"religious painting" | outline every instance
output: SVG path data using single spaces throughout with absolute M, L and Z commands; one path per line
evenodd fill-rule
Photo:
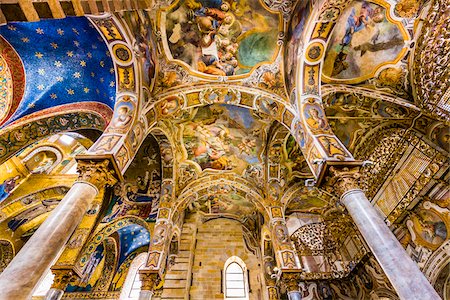
M 229 190 L 229 192 L 225 193 L 214 191 L 209 191 L 206 195 L 191 203 L 188 208 L 191 211 L 200 211 L 207 214 L 228 214 L 236 216 L 240 218 L 250 215 L 255 209 L 254 205 L 248 200 L 242 196 L 237 194 L 231 186 L 225 186 L 224 188 Z
M 311 172 L 309 167 L 306 161 L 300 148 L 300 144 L 296 141 L 292 135 L 289 135 L 287 139 L 285 140 L 284 145 L 283 151 L 285 154 L 285 158 L 282 164 L 287 168 L 290 179 L 294 176 L 311 176 Z
M 7 178 L 3 180 L 3 181 L 0 185 L 0 202 L 1 202 L 7 198 L 11 193 L 19 184 L 23 178 L 19 175 L 15 175 Z
M 23 162 L 31 174 L 49 174 L 53 166 L 57 159 L 55 152 L 47 150 L 43 150 L 45 151 L 40 151 L 36 153 Z M 54 147 L 54 151 L 58 152 L 58 150 Z
M 65 291 L 68 292 L 87 292 L 92 290 L 98 280 L 101 276 L 102 272 L 105 262 L 105 248 L 103 242 L 96 247 L 96 248 L 89 258 L 83 270 L 83 274 L 78 284 L 68 284 Z
M 134 109 L 134 105 L 131 101 L 131 100 L 128 96 L 124 96 L 122 101 L 117 104 L 115 109 L 113 118 L 111 122 L 111 126 L 115 129 L 123 129 L 121 130 L 128 128 L 130 124 L 131 125 L 133 118 Z
M 303 194 L 300 196 L 298 196 L 289 201 L 288 205 L 286 207 L 286 213 L 289 214 L 294 212 L 317 213 L 322 211 L 324 207 L 325 207 L 329 204 L 327 200 L 322 198 L 318 195 L 314 195 L 314 193 L 310 194 Z
M 402 28 L 401 23 L 393 21 L 389 15 L 388 10 L 380 5 L 365 1 L 354 1 L 351 5 L 346 8 L 337 23 L 327 50 L 323 70 L 324 80 L 337 80 L 345 82 L 359 82 L 369 78 L 373 77 L 377 69 L 388 62 L 396 63 L 406 51 L 404 41 L 407 37 L 406 31 Z
M 42 201 L 37 205 L 35 205 L 19 214 L 8 221 L 7 225 L 10 230 L 15 231 L 20 227 L 32 221 L 40 216 L 53 210 L 59 203 L 61 199 L 47 199 Z M 39 225 L 44 219 L 40 219 L 37 224 L 36 222 L 23 228 L 21 228 L 22 232 L 32 228 L 37 227 L 34 225 Z
M 304 116 L 307 124 L 313 134 L 319 134 L 328 133 L 330 132 L 330 128 L 327 122 L 324 112 L 321 107 L 317 104 L 305 104 L 304 107 Z
M 136 50 L 138 48 L 138 58 L 139 62 L 142 67 L 143 83 L 145 87 L 151 89 L 154 82 L 156 70 L 156 50 L 157 48 L 153 34 L 152 25 L 150 22 L 151 18 L 146 10 L 139 10 L 135 11 L 126 11 L 120 12 L 121 19 L 125 21 L 132 33 L 135 39 Z
M 231 76 L 249 73 L 252 68 L 261 63 L 271 62 L 275 59 L 278 48 L 277 42 L 280 29 L 280 16 L 265 9 L 263 4 L 256 0 L 237 1 L 209 0 L 180 0 L 163 12 L 161 17 L 162 23 L 163 41 L 168 48 L 173 59 L 178 60 L 191 67 L 191 69 L 204 74 L 220 76 Z
M 102 222 L 109 222 L 119 217 L 127 215 L 135 215 L 153 221 L 156 217 L 161 191 L 161 158 L 159 148 L 157 142 L 153 137 L 149 136 L 142 144 L 136 156 L 130 166 L 125 173 L 124 178 L 124 182 L 120 182 L 114 185 L 112 198 Z
M 448 230 L 449 220 L 444 218 L 436 212 L 432 210 L 428 209 L 421 209 L 416 214 L 411 217 L 414 226 L 414 230 L 418 236 L 417 242 L 422 245 L 435 249 L 440 246 L 443 242 L 447 240 L 448 234 Z
M 288 93 L 291 93 L 293 88 L 295 87 L 295 71 L 298 62 L 299 48 L 303 46 L 303 42 L 302 37 L 309 17 L 312 10 L 312 1 L 308 0 L 306 1 L 299 1 L 294 9 L 291 19 L 290 27 L 288 27 L 286 48 L 284 56 L 286 80 L 286 85 Z
M 202 170 L 208 169 L 219 170 L 232 170 L 240 174 L 250 165 L 254 165 L 260 162 L 260 155 L 263 149 L 261 147 L 263 143 L 262 130 L 264 124 L 261 120 L 257 119 L 251 110 L 244 108 L 222 104 L 217 106 L 217 104 L 196 109 L 191 120 L 184 123 L 183 142 L 187 152 L 187 158 L 199 165 Z

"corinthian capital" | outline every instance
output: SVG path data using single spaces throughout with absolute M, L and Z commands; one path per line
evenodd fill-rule
M 113 186 L 117 181 L 115 176 L 115 172 L 110 166 L 110 161 L 106 159 L 101 161 L 78 160 L 77 170 L 79 173 L 78 181 L 86 182 L 91 184 L 95 186 L 99 189 L 107 185 Z
M 301 280 L 301 274 L 302 274 L 301 270 L 284 270 L 282 274 L 282 279 L 281 277 L 282 282 L 285 286 L 287 291 L 290 292 L 299 290 L 299 284 Z
M 159 273 L 155 272 L 144 269 L 139 271 L 139 273 L 140 279 L 142 283 L 141 290 L 154 291 L 155 288 L 159 283 L 161 279 L 159 275 Z
M 333 188 L 340 197 L 346 192 L 352 190 L 359 190 L 359 180 L 361 176 L 359 166 L 345 167 L 339 167 L 331 166 L 329 169 L 330 176 L 328 177 L 327 184 Z
M 53 283 L 51 287 L 55 289 L 64 290 L 70 282 L 75 281 L 77 277 L 76 276 L 74 272 L 70 269 L 52 269 L 52 272 L 54 275 Z

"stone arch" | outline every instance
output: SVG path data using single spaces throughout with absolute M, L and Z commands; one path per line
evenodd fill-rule
M 34 155 L 39 153 L 40 152 L 47 151 L 51 152 L 55 154 L 56 158 L 55 162 L 47 169 L 46 174 L 49 174 L 62 160 L 63 156 L 61 152 L 57 147 L 47 146 L 43 146 L 35 149 L 28 154 L 23 160 L 24 164 L 25 163 L 31 159 Z
M 246 180 L 239 178 L 236 176 L 231 176 L 231 178 L 226 178 L 216 179 L 214 175 L 206 176 L 191 182 L 179 195 L 172 211 L 171 218 L 174 216 L 176 211 L 184 211 L 188 205 L 197 199 L 200 193 L 204 193 L 210 187 L 225 185 L 231 185 L 239 192 L 241 192 L 246 195 L 246 200 L 250 201 L 263 216 L 265 220 L 269 220 L 270 216 L 269 211 L 265 204 L 264 198 L 256 192 L 256 188 Z
M 14 247 L 12 243 L 10 241 L 1 239 L 3 240 L 0 240 L 0 255 L 1 253 L 0 260 L 0 272 L 2 272 L 8 265 L 12 260 L 15 255 Z
M 92 289 L 96 292 L 103 291 L 108 291 L 110 285 L 113 279 L 119 258 L 118 247 L 115 238 L 108 237 L 103 240 L 105 252 L 105 263 L 102 272 L 102 274 Z
M 431 256 L 427 261 L 423 269 L 423 272 L 432 285 L 436 284 L 438 277 L 441 272 L 450 262 L 450 240 L 448 240 L 439 247 Z
M 85 266 L 91 255 L 95 250 L 98 245 L 111 235 L 116 232 L 120 229 L 130 225 L 138 225 L 142 227 L 150 232 L 150 230 L 146 222 L 140 218 L 136 217 L 129 216 L 115 220 L 102 229 L 95 233 L 91 238 L 85 245 L 76 263 L 76 267 L 82 270 Z
M 63 113 L 58 113 L 29 121 L 16 125 L 12 125 L 4 130 L 0 135 L 0 163 L 4 162 L 21 149 L 26 147 L 42 139 L 57 133 L 68 132 L 86 129 L 93 129 L 102 131 L 105 129 L 110 117 L 99 112 L 90 110 L 86 110 L 78 108 L 77 110 L 70 110 Z
M 120 295 L 120 299 L 127 299 L 128 297 L 127 292 L 128 294 L 131 290 L 136 276 L 140 276 L 138 275 L 139 269 L 143 266 L 145 266 L 146 261 L 148 257 L 148 253 L 140 253 L 132 261 L 130 266 L 124 283 L 122 287 L 122 290 Z
M 108 155 L 115 163 L 116 172 L 123 175 L 130 164 L 140 145 L 144 140 L 148 126 L 146 120 L 142 117 L 141 112 L 145 96 L 141 84 L 142 76 L 136 54 L 135 53 L 133 43 L 134 38 L 129 34 L 129 30 L 125 29 L 125 25 L 120 22 L 115 15 L 108 14 L 100 16 L 90 16 L 89 19 L 103 36 L 109 50 L 112 55 L 116 70 L 116 95 L 114 111 L 111 121 L 103 134 L 97 141 L 86 153 L 87 156 L 98 155 Z
M 174 142 L 166 130 L 160 127 L 155 127 L 150 129 L 149 134 L 153 136 L 158 143 L 160 149 L 161 161 L 161 177 L 162 181 L 161 192 L 161 199 L 169 197 L 172 199 L 176 192 L 175 179 L 176 181 L 175 165 L 175 155 L 174 157 L 175 149 Z

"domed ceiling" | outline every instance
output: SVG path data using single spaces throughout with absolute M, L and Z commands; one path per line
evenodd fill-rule
M 0 48 L 2 52 L 0 63 L 3 72 L 12 74 L 3 78 L 10 83 L 2 84 L 3 89 L 8 88 L 13 91 L 12 98 L 2 98 L 5 113 L 0 116 L 0 124 L 4 123 L 3 127 L 21 118 L 38 113 L 41 115 L 55 112 L 55 107 L 65 105 L 66 109 L 77 107 L 75 103 L 84 102 L 83 108 L 93 107 L 97 111 L 113 109 L 115 100 L 115 72 L 110 53 L 101 35 L 86 17 L 73 17 L 62 19 L 23 23 L 21 22 L 0 26 Z

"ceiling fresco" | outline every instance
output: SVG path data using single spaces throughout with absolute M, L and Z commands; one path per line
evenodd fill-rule
M 369 78 L 373 77 L 375 73 L 380 67 L 389 63 L 394 64 L 399 61 L 406 52 L 405 44 L 404 40 L 408 39 L 408 35 L 399 21 L 394 21 L 389 14 L 389 9 L 377 4 L 364 1 L 354 1 L 350 6 L 346 8 L 337 23 L 326 53 L 322 79 L 326 81 L 333 81 L 353 83 L 362 81 Z
M 81 274 L 64 288 L 68 298 L 118 298 L 133 259 L 141 252 L 149 252 L 147 267 L 161 275 L 169 274 L 174 253 L 187 230 L 183 223 L 221 218 L 238 219 L 261 242 L 261 226 L 265 227 L 273 255 L 281 244 L 280 263 L 286 267 L 283 254 L 297 252 L 299 260 L 291 256 L 292 266 L 301 261 L 304 287 L 312 288 L 301 291 L 305 299 L 315 293 L 317 298 L 332 299 L 331 294 L 356 299 L 362 290 L 345 290 L 343 281 L 324 282 L 347 276 L 369 292 L 379 283 L 365 278 L 368 256 L 354 224 L 338 197 L 338 187 L 328 185 L 333 169 L 358 165 L 359 186 L 390 226 L 410 255 L 420 263 L 450 239 L 448 162 L 449 132 L 447 124 L 420 109 L 412 77 L 411 54 L 415 46 L 416 20 L 399 18 L 401 6 L 381 0 L 324 1 L 232 0 L 168 0 L 154 2 L 152 7 L 90 16 L 7 24 L 0 27 L 0 127 L 0 157 L 8 161 L 0 165 L 0 236 L 19 250 L 62 199 L 76 179 L 76 155 L 87 153 L 97 158 L 112 157 L 124 179 L 112 186 L 101 189 L 67 243 L 55 266 L 73 266 Z M 62 131 L 78 130 L 80 124 L 105 131 L 95 144 L 83 136 Z M 104 119 L 90 117 L 86 112 L 94 102 Z M 323 280 L 313 289 L 310 284 L 319 278 Z M 56 115 L 70 108 L 65 116 Z
M 187 159 L 197 164 L 201 169 L 224 170 L 232 171 L 241 174 L 248 166 L 255 165 L 261 162 L 261 153 L 263 152 L 264 130 L 266 123 L 255 115 L 252 110 L 236 106 L 221 104 L 200 107 L 194 110 L 190 119 L 182 124 L 182 136 L 183 144 L 187 152 Z
M 305 1 L 298 1 L 293 11 L 290 23 L 288 27 L 284 56 L 284 63 L 286 78 L 286 87 L 289 95 L 292 91 L 295 86 L 296 82 L 295 73 L 295 63 L 299 56 L 299 48 L 303 48 L 303 39 L 302 39 L 306 24 L 311 13 L 313 8 L 312 1 L 309 0 Z
M 50 20 L 28 23 L 11 23 L 0 27 L 0 34 L 5 39 L 0 39 L 0 43 L 5 47 L 4 43 L 9 43 L 17 53 L 23 63 L 26 83 L 25 91 L 22 100 L 7 122 L 8 124 L 28 115 L 60 105 L 66 105 L 78 102 L 97 102 L 112 109 L 114 105 L 116 86 L 114 66 L 108 49 L 99 33 L 85 17 L 71 17 L 63 19 Z M 16 69 L 11 72 L 20 72 L 20 69 Z M 21 101 L 17 97 L 13 101 Z
M 277 42 L 281 24 L 281 16 L 266 9 L 262 3 L 257 0 L 240 1 L 204 0 L 180 0 L 161 12 L 161 30 L 164 47 L 168 58 L 177 60 L 197 73 L 218 76 L 231 76 L 249 73 L 254 67 L 262 63 L 272 62 L 275 58 L 279 48 Z
M 117 14 L 123 22 L 127 25 L 130 30 L 132 35 L 135 39 L 135 45 L 138 55 L 138 59 L 141 66 L 142 82 L 143 86 L 147 94 L 153 87 L 154 81 L 156 77 L 155 76 L 157 60 L 157 45 L 155 42 L 156 39 L 153 35 L 154 31 L 151 22 L 150 13 L 142 9 L 137 11 L 124 11 Z
M 412 123 L 413 118 L 417 116 L 417 112 L 413 110 L 403 106 L 378 99 L 354 93 L 344 93 L 339 92 L 329 94 L 323 97 L 326 115 L 333 131 L 348 149 L 352 151 L 364 135 L 374 127 L 391 122 L 407 125 Z
M 206 214 L 223 215 L 233 215 L 234 217 L 241 218 L 251 215 L 255 209 L 255 207 L 246 197 L 241 191 L 237 191 L 235 187 L 226 184 L 209 187 L 206 193 L 188 205 L 188 211 L 192 212 L 196 211 L 200 211 Z

